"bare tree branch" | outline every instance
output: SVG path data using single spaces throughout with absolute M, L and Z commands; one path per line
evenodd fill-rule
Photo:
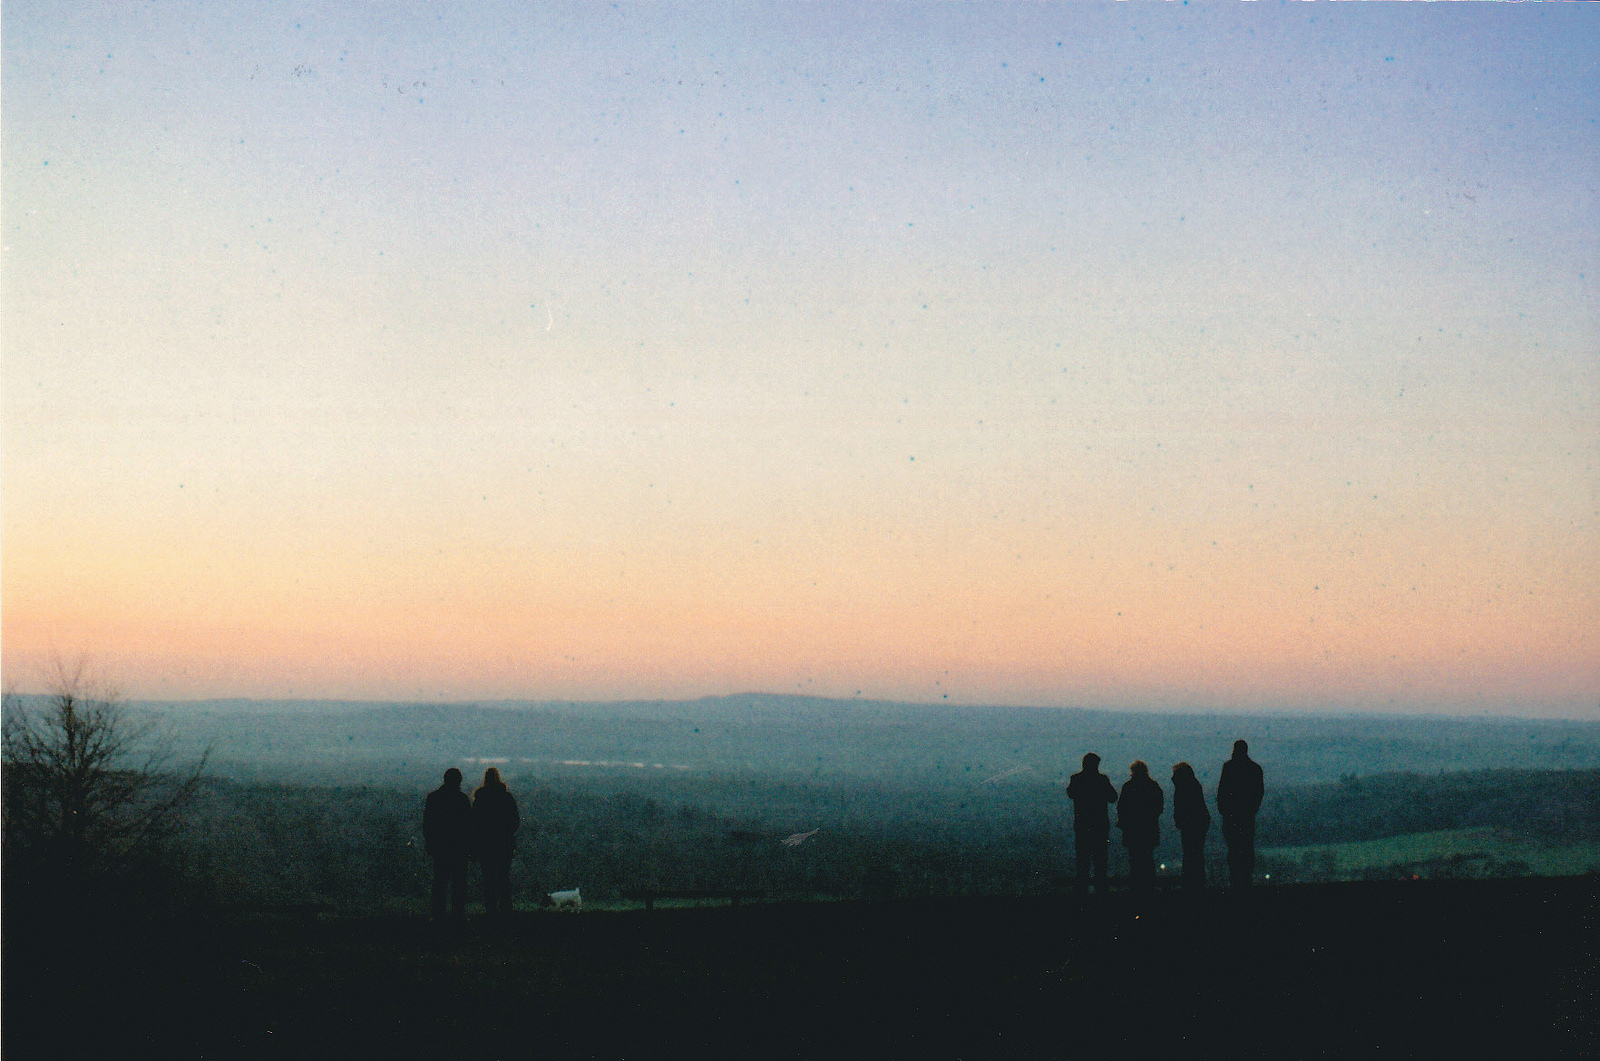
M 50 694 L 39 699 L 6 694 L 3 713 L 3 773 L 1 777 L 5 861 L 69 884 L 113 876 L 128 869 L 136 860 L 156 854 L 175 835 L 183 809 L 196 793 L 209 753 L 179 774 L 172 771 L 172 742 L 152 718 L 133 715 L 115 690 L 92 681 L 81 661 L 69 666 L 57 661 Z

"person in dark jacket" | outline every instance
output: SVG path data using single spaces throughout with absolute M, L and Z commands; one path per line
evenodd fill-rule
M 1174 823 L 1181 837 L 1182 849 L 1182 881 L 1185 889 L 1199 890 L 1205 887 L 1204 847 L 1211 819 L 1202 788 L 1191 766 L 1186 762 L 1178 762 L 1172 769 Z
M 1222 767 L 1216 795 L 1216 803 L 1222 818 L 1222 831 L 1228 850 L 1228 860 L 1231 888 L 1249 887 L 1253 878 L 1255 826 L 1256 816 L 1264 796 L 1263 768 L 1249 758 L 1247 742 L 1241 739 L 1234 743 L 1232 756 Z
M 1073 802 L 1076 867 L 1076 889 L 1080 894 L 1087 891 L 1092 866 L 1096 891 L 1102 894 L 1106 891 L 1110 822 L 1108 808 L 1117 802 L 1118 794 L 1108 777 L 1099 771 L 1100 758 L 1095 752 L 1083 755 L 1081 772 L 1071 775 L 1067 789 L 1067 797 Z
M 1164 809 L 1164 794 L 1158 783 L 1151 778 L 1147 764 L 1137 759 L 1130 766 L 1130 778 L 1123 786 L 1118 799 L 1118 826 L 1129 855 L 1131 889 L 1137 893 L 1153 892 L 1155 878 L 1154 852 L 1160 838 L 1159 821 Z
M 445 772 L 441 787 L 429 793 L 425 801 L 423 830 L 426 850 L 433 860 L 433 875 L 431 897 L 431 914 L 436 921 L 445 917 L 447 895 L 451 912 L 458 918 L 465 915 L 468 859 L 471 846 L 472 814 L 471 802 L 461 788 L 463 776 L 460 770 L 453 767 Z
M 510 866 L 520 819 L 516 802 L 494 767 L 486 769 L 482 785 L 475 790 L 472 799 L 472 814 L 476 853 L 482 867 L 485 907 L 490 915 L 509 915 L 511 911 Z

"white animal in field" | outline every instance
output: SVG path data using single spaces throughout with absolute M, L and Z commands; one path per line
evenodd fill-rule
M 779 842 L 790 847 L 798 847 L 811 837 L 820 831 L 820 827 L 807 832 L 793 834 Z
M 582 901 L 579 887 L 568 890 L 552 892 L 547 895 L 547 905 L 556 910 L 569 909 L 573 912 L 581 912 Z

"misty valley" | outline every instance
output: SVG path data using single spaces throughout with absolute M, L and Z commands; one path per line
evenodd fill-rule
M 1071 811 L 1062 787 L 1085 751 L 1096 751 L 1119 785 L 1132 758 L 1146 759 L 1160 780 L 1177 760 L 1192 761 L 1209 799 L 1233 738 L 1247 735 L 1266 772 L 1267 792 L 1259 820 L 1257 876 L 1265 883 L 1582 874 L 1600 870 L 1600 725 L 1576 722 L 1355 717 L 1328 718 L 1139 714 L 1020 708 L 960 708 L 746 695 L 697 701 L 614 704 L 392 705 L 226 703 L 166 705 L 161 711 L 191 753 L 208 746 L 212 757 L 182 845 L 188 876 L 213 901 L 227 905 L 317 904 L 348 911 L 417 912 L 425 908 L 430 869 L 420 835 L 422 799 L 447 767 L 460 767 L 470 789 L 490 765 L 501 771 L 523 810 L 511 877 L 517 907 L 531 908 L 547 892 L 581 887 L 585 904 L 606 906 L 639 889 L 742 889 L 780 900 L 1049 895 L 1072 884 Z M 1168 809 L 1157 854 L 1163 880 L 1175 881 L 1182 859 Z M 1208 880 L 1225 882 L 1224 845 L 1216 827 L 1207 842 Z M 1112 875 L 1126 875 L 1125 854 L 1112 842 Z M 815 831 L 794 847 L 783 839 Z
M 1078 1052 L 1253 1056 L 1433 1056 L 1505 1050 L 1560 1057 L 1593 1038 L 1593 916 L 1600 865 L 1600 724 L 1571 722 L 1128 714 L 1067 710 L 945 707 L 763 696 L 655 703 L 442 705 L 231 702 L 109 705 L 58 697 L 7 699 L 4 1046 L 17 1056 L 206 1058 L 409 1057 L 1061 1057 L 1065 1034 Z M 1174 762 L 1189 761 L 1210 801 L 1224 754 L 1244 736 L 1265 770 L 1253 889 L 1232 890 L 1219 829 L 1206 842 L 1206 889 L 1179 889 L 1179 837 L 1164 813 L 1153 889 L 1131 888 L 1129 858 L 1112 840 L 1109 894 L 1077 895 L 1066 778 L 1092 750 L 1117 782 L 1139 756 L 1162 784 Z M 447 771 L 460 771 L 469 790 L 492 768 L 521 806 L 505 912 L 489 911 L 490 868 L 481 843 L 467 883 L 464 918 L 435 910 L 422 813 Z M 135 765 L 159 750 L 168 775 L 117 768 L 97 748 Z

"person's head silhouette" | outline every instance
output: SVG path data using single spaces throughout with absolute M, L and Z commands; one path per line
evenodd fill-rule
M 459 769 L 453 767 L 446 770 L 443 776 L 443 781 L 445 785 L 450 787 L 459 788 L 463 781 L 463 775 Z
M 1085 771 L 1096 771 L 1101 760 L 1097 754 L 1091 752 L 1084 755 L 1082 761 L 1082 766 Z
M 1246 740 L 1241 739 L 1234 741 L 1233 750 L 1233 758 L 1238 759 L 1243 759 L 1248 758 L 1248 745 Z

